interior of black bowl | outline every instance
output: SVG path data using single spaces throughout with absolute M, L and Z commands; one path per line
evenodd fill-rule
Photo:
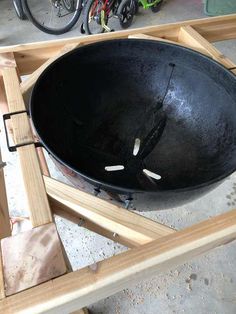
M 108 187 L 112 186 L 135 190 L 169 190 L 194 187 L 207 184 L 225 177 L 236 169 L 236 77 L 217 63 L 198 53 L 182 47 L 160 42 L 128 39 L 108 41 L 82 47 L 64 56 L 50 66 L 39 78 L 33 90 L 31 101 L 31 113 L 34 125 L 39 136 L 49 151 L 59 160 L 84 176 Z M 120 166 L 117 168 L 108 168 L 112 166 Z

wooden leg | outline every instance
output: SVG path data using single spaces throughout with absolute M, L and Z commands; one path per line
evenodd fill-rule
M 1 167 L 2 163 L 1 152 L 0 150 L 0 239 L 11 235 L 11 230 L 9 214 L 8 209 L 8 204 L 7 200 L 5 184 L 3 168 Z
M 127 287 L 132 283 L 136 282 L 141 279 L 149 277 L 177 266 L 196 256 L 206 252 L 213 248 L 226 243 L 236 238 L 236 210 L 212 218 L 187 228 L 138 247 L 127 251 L 95 264 L 57 278 L 53 280 L 9 297 L 0 301 L 0 312 L 5 313 L 9 313 L 9 308 L 14 313 L 22 312 L 35 314 L 54 311 L 56 313 L 71 312 L 75 311 L 78 307 L 82 308 L 103 298 L 113 294 Z
M 11 229 L 9 216 L 8 207 L 5 184 L 3 168 L 0 168 L 0 239 L 2 239 L 11 235 Z M 5 296 L 4 277 L 3 272 L 2 257 L 1 248 L 1 244 L 0 247 L 0 299 L 4 298 Z M 0 152 L 0 167 L 2 163 L 1 151 Z

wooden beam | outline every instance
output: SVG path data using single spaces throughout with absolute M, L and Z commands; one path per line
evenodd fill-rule
M 7 237 L 11 235 L 11 230 L 9 214 L 8 209 L 8 205 L 6 191 L 4 175 L 3 166 L 2 168 L 3 163 L 1 155 L 1 150 L 0 153 L 0 239 Z
M 120 242 L 130 247 L 139 246 L 163 236 L 176 232 L 171 228 L 166 226 L 124 209 L 99 198 L 84 192 L 48 177 L 44 177 L 44 180 L 47 192 L 50 197 L 50 201 L 55 212 L 57 213 L 57 208 L 64 212 L 81 218 L 83 222 L 83 226 L 87 227 L 91 230 L 110 238 L 115 241 Z
M 2 239 L 11 235 L 11 230 L 9 214 L 8 209 L 8 205 L 6 191 L 4 175 L 3 168 L 1 167 L 3 160 L 2 162 L 1 150 L 0 153 L 0 239 Z M 5 296 L 4 278 L 3 273 L 2 257 L 1 248 L 1 244 L 0 247 L 0 299 L 4 298 Z
M 187 26 L 189 25 L 195 28 L 203 36 L 209 41 L 213 41 L 236 38 L 236 14 L 210 18 L 191 20 L 187 21 L 161 25 L 152 26 L 109 33 L 94 35 L 78 37 L 42 42 L 38 42 L 5 47 L 0 47 L 0 53 L 13 51 L 15 56 L 20 73 L 22 75 L 31 73 L 44 63 L 48 59 L 54 55 L 67 44 L 77 43 L 86 44 L 98 41 L 119 38 L 127 38 L 128 36 L 140 33 L 155 36 L 174 41 L 178 41 L 178 35 L 180 27 Z
M 189 43 L 184 43 L 176 42 L 161 38 L 144 34 L 134 34 L 136 35 L 131 35 L 127 38 L 134 39 L 142 39 L 151 40 L 160 41 L 177 45 L 192 49 L 196 50 L 200 52 L 209 56 L 209 54 L 205 49 L 198 47 L 194 47 Z
M 12 68 L 16 67 L 16 62 L 14 56 L 12 52 L 4 52 L 6 53 L 1 53 L 0 56 L 0 68 L 9 67 L 14 67 Z
M 236 238 L 236 209 L 229 212 L 215 217 L 180 231 L 174 233 L 123 253 L 77 271 L 63 276 L 51 281 L 2 300 L 0 303 L 0 312 L 5 314 L 20 313 L 66 313 L 95 302 L 103 298 L 113 294 L 125 288 L 134 282 L 143 278 L 147 278 L 177 266 L 200 254 L 204 253 L 211 249 L 220 245 L 228 243 Z
M 50 58 L 36 70 L 25 80 L 21 83 L 21 92 L 24 98 L 24 100 L 28 102 L 29 96 L 30 93 L 35 83 L 38 78 L 46 68 L 58 58 L 68 52 L 74 49 L 79 46 L 79 43 L 71 43 L 73 44 L 68 44 L 63 47 L 57 54 Z
M 43 149 L 42 147 L 38 147 L 37 150 L 37 152 L 40 164 L 42 174 L 47 175 L 45 176 L 50 176 L 50 173 L 49 168 L 47 164 Z
M 178 39 L 180 43 L 191 45 L 194 49 L 201 49 L 206 51 L 212 58 L 228 68 L 231 68 L 236 67 L 236 64 L 234 63 L 228 58 L 219 51 L 210 43 L 190 26 L 185 26 L 180 28 L 179 37 Z
M 147 34 L 151 35 L 158 36 L 157 32 L 166 31 L 168 34 L 168 31 L 172 31 L 180 27 L 189 25 L 195 28 L 201 28 L 200 33 L 205 29 L 211 29 L 211 33 L 212 31 L 218 32 L 220 28 L 224 30 L 218 34 L 221 39 L 223 32 L 226 37 L 227 29 L 232 27 L 233 24 L 236 28 L 235 21 L 236 23 L 236 14 L 231 14 L 227 15 L 200 19 L 188 20 L 181 22 L 177 22 L 165 24 L 143 27 L 134 29 L 130 29 L 123 31 L 112 32 L 94 35 L 86 36 L 76 36 L 76 37 L 60 39 L 23 44 L 19 44 L 10 46 L 0 47 L 0 53 L 21 51 L 38 49 L 39 50 L 46 48 L 50 48 L 55 49 L 56 46 L 59 49 L 63 47 L 64 45 L 78 42 L 83 43 L 89 43 L 97 41 L 102 40 L 117 38 L 124 38 L 130 35 L 138 33 Z M 236 38 L 236 33 L 234 33 L 234 38 Z
M 206 21 L 201 24 L 202 23 L 197 23 L 187 24 L 191 26 L 200 34 L 207 40 L 210 42 L 215 42 L 225 40 L 235 39 L 236 37 L 236 25 L 235 14 L 233 15 L 221 16 L 219 17 L 221 20 L 209 18 L 209 22 Z M 232 19 L 229 17 L 233 17 Z M 188 25 L 184 25 L 182 26 L 186 26 Z
M 52 217 L 44 185 L 37 154 L 34 144 L 20 147 L 17 150 L 19 156 L 25 189 L 28 202 L 28 209 L 30 213 L 31 222 L 34 227 L 51 222 L 52 222 Z M 2 70 L 9 110 L 12 112 L 23 110 L 25 110 L 25 107 L 19 84 L 16 68 L 6 68 Z M 12 116 L 11 120 L 13 128 L 14 139 L 16 144 L 24 142 L 33 141 L 34 139 L 26 113 L 18 115 Z

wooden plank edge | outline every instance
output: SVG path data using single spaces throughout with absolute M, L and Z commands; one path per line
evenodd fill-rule
M 194 47 L 190 44 L 181 43 L 177 41 L 173 41 L 169 40 L 154 36 L 152 36 L 144 34 L 136 34 L 134 35 L 129 35 L 128 38 L 133 39 L 142 39 L 151 40 L 160 41 L 168 43 L 177 45 L 191 49 L 193 49 L 208 56 L 210 56 L 210 55 L 206 50 L 202 48 Z
M 211 57 L 215 60 L 223 65 L 228 68 L 231 68 L 236 67 L 236 64 L 234 63 L 228 58 L 224 55 L 215 47 L 203 37 L 194 29 L 190 26 L 185 26 L 180 28 L 179 36 L 178 41 L 179 39 L 180 44 L 185 44 L 192 45 L 193 50 L 194 49 L 201 49 Z
M 14 56 L 15 55 L 11 52 L 6 52 L 4 53 L 0 53 L 0 69 L 7 67 L 11 67 L 15 68 L 16 66 L 16 62 Z
M 81 44 L 79 43 L 71 43 L 73 44 L 68 44 L 64 46 L 63 47 L 57 54 L 49 59 L 36 70 L 25 80 L 20 84 L 21 93 L 25 99 L 26 95 L 27 93 L 27 102 L 29 98 L 29 94 L 31 91 L 33 86 L 38 78 L 46 68 L 58 58 L 78 47 Z
M 65 45 L 69 43 L 79 42 L 84 43 L 89 42 L 93 42 L 98 40 L 127 37 L 132 34 L 139 33 L 151 34 L 157 31 L 172 29 L 178 28 L 182 26 L 190 25 L 196 27 L 200 25 L 203 29 L 205 25 L 208 27 L 212 25 L 213 26 L 221 25 L 222 23 L 235 22 L 236 20 L 236 14 L 227 15 L 200 19 L 187 20 L 181 22 L 177 22 L 160 25 L 150 26 L 127 30 L 95 35 L 83 36 L 79 36 L 66 39 L 60 39 L 48 41 L 36 42 L 31 43 L 14 45 L 10 46 L 0 47 L 0 53 L 21 51 L 40 48 L 45 48 L 52 47 L 61 46 Z
M 127 287 L 132 283 L 137 281 L 157 274 L 177 266 L 200 254 L 204 253 L 213 248 L 227 243 L 236 239 L 236 209 L 225 214 L 220 215 L 185 229 L 156 240 L 103 261 L 66 275 L 11 297 L 3 299 L 0 303 L 0 309 L 4 314 L 17 313 L 25 314 L 26 313 L 66 313 L 95 302 L 103 298 L 113 294 Z
M 35 144 L 19 147 L 17 150 L 20 161 L 24 184 L 26 194 L 28 203 L 28 209 L 30 213 L 31 220 L 33 227 L 52 222 L 52 216 L 49 205 L 41 172 L 38 157 L 36 153 Z M 17 72 L 16 68 L 7 68 L 2 71 L 8 104 L 9 110 L 12 111 L 24 110 L 25 107 L 19 84 Z M 25 114 L 17 116 L 13 116 L 11 120 L 15 139 L 17 144 L 21 139 L 26 140 L 32 137 L 33 138 L 32 130 L 31 130 Z
M 44 180 L 47 192 L 51 200 L 51 204 L 54 200 L 54 208 L 57 201 L 62 210 L 75 215 L 77 214 L 87 223 L 88 227 L 95 229 L 94 231 L 101 233 L 105 228 L 106 232 L 105 237 L 109 234 L 115 234 L 115 241 L 126 243 L 130 246 L 138 246 L 149 242 L 165 235 L 175 232 L 173 229 L 162 224 L 153 221 L 138 214 L 134 213 L 94 196 L 84 192 L 53 179 L 44 176 Z
M 0 239 L 7 237 L 11 235 L 11 230 L 9 213 L 8 208 L 8 204 L 6 190 L 4 175 L 4 171 L 2 167 L 1 169 L 2 162 L 1 149 L 0 152 Z

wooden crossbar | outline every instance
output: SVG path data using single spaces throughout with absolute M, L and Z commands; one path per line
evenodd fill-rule
M 236 210 L 223 214 L 180 231 L 174 233 L 123 253 L 98 263 L 58 278 L 0 301 L 0 312 L 5 314 L 20 313 L 65 313 L 90 304 L 115 293 L 144 277 L 151 276 L 181 264 L 198 255 L 204 253 L 213 248 L 231 241 L 236 238 Z
M 41 169 L 48 175 L 47 166 L 41 149 L 38 155 L 35 146 L 31 144 L 17 149 L 20 161 L 31 220 L 34 227 L 54 221 L 51 211 L 102 235 L 125 245 L 132 249 L 118 255 L 72 273 L 67 274 L 11 296 L 5 297 L 3 272 L 0 253 L 0 300 L 0 313 L 9 314 L 22 313 L 69 313 L 117 292 L 126 287 L 132 282 L 176 266 L 199 254 L 203 253 L 215 247 L 236 239 L 236 210 L 223 214 L 180 231 L 175 230 L 88 194 L 48 177 L 42 176 Z M 0 47 L 0 89 L 4 89 L 0 95 L 0 108 L 3 112 L 25 110 L 23 95 L 26 96 L 43 70 L 54 61 L 57 57 L 81 44 L 86 44 L 103 40 L 108 40 L 118 38 L 140 38 L 148 40 L 162 40 L 179 44 L 192 48 L 211 57 L 222 64 L 236 74 L 235 64 L 214 47 L 210 42 L 236 38 L 236 14 L 227 16 L 194 20 L 97 35 L 64 39 L 47 42 L 19 45 L 8 47 Z M 14 138 L 17 144 L 23 141 L 33 141 L 34 137 L 30 125 L 28 116 L 24 113 L 11 118 L 11 126 Z M 8 214 L 5 189 L 0 186 L 0 233 L 0 238 L 10 234 Z M 29 78 L 20 84 L 19 75 L 30 74 Z M 3 174 L 0 169 L 0 185 L 4 180 Z M 64 259 L 70 269 L 69 262 L 65 253 Z M 87 313 L 86 308 L 75 313 Z M 7 104 L 5 100 L 5 92 L 7 97 Z M 42 166 L 40 170 L 39 158 Z
M 39 226 L 46 223 L 52 222 L 52 217 L 44 186 L 40 168 L 34 144 L 20 147 L 17 150 L 19 156 L 27 199 L 28 201 L 28 209 L 30 213 L 32 225 L 35 226 Z M 20 89 L 18 77 L 16 68 L 9 67 L 11 68 L 4 68 L 2 72 L 7 98 L 9 111 L 14 112 L 26 110 Z M 34 141 L 34 139 L 26 112 L 22 114 L 12 116 L 11 121 L 12 122 L 14 139 L 16 144 Z
M 44 177 L 47 192 L 50 198 L 50 202 L 54 211 L 54 213 L 62 215 L 68 212 L 73 216 L 79 217 L 83 220 L 81 225 L 95 232 L 127 246 L 132 247 L 143 245 L 156 239 L 175 232 L 173 229 L 162 224 L 158 223 L 120 207 L 74 188 L 48 177 Z
M 173 41 L 178 42 L 180 27 L 191 26 L 201 35 L 210 42 L 236 38 L 236 14 L 231 15 L 210 18 L 198 19 L 162 25 L 151 26 L 108 33 L 88 36 L 77 37 L 41 42 L 37 42 L 29 44 L 23 44 L 5 47 L 0 47 L 0 53 L 13 52 L 21 75 L 30 74 L 50 58 L 52 57 L 66 45 L 76 43 L 87 44 L 99 41 L 120 38 L 126 38 L 131 35 L 140 34 L 140 33 L 158 37 Z

